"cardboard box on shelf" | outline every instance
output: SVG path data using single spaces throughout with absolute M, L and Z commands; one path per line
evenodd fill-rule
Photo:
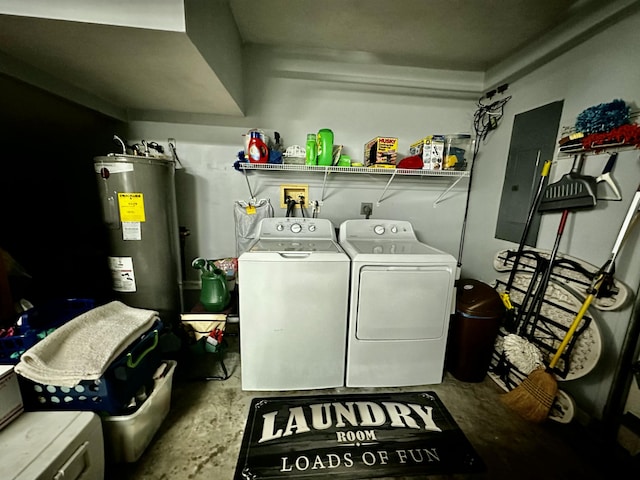
M 393 137 L 376 137 L 364 145 L 364 152 L 365 166 L 395 166 L 397 161 L 398 139 Z
M 410 145 L 410 155 L 421 155 L 423 162 L 423 169 L 436 170 L 442 169 L 443 155 L 445 140 L 445 135 L 429 135 Z
M 23 402 L 17 377 L 13 365 L 0 365 L 0 429 L 2 429 L 20 415 L 24 410 Z

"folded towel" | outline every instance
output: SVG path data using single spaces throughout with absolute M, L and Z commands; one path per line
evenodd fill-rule
M 118 301 L 114 301 L 88 311 L 67 322 L 24 353 L 15 368 L 17 373 L 35 382 L 48 385 L 72 387 L 84 380 L 94 380 L 102 377 L 109 365 L 130 345 L 151 328 L 158 318 L 158 312 L 130 307 Z

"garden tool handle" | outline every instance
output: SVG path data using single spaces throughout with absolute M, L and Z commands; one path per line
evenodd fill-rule
M 571 173 L 578 174 L 581 172 L 584 162 L 585 157 L 584 154 L 577 154 L 574 156 L 574 160 L 572 166 Z
M 615 152 L 610 155 L 608 160 L 603 170 L 601 175 L 604 175 L 611 172 L 612 171 L 616 161 L 618 154 L 619 153 Z
M 543 190 L 545 178 L 548 177 L 552 161 L 547 159 L 544 164 L 541 172 L 541 176 L 536 194 L 533 201 L 526 220 L 525 225 L 516 255 L 502 299 L 508 309 L 512 309 L 513 307 L 510 302 L 509 293 L 514 281 L 518 264 L 525 246 L 525 242 L 529 232 L 533 217 L 537 210 L 537 206 Z
M 579 324 L 594 298 L 596 294 L 592 293 L 585 299 L 578 313 L 574 319 L 570 327 L 557 350 L 554 356 L 549 364 L 549 369 L 553 369 L 558 362 L 561 356 L 576 330 Z M 602 278 L 604 279 L 604 275 Z
M 535 318 L 539 315 L 544 299 L 545 292 L 550 281 L 551 273 L 565 227 L 569 212 L 570 211 L 564 208 L 558 228 L 553 248 L 549 258 L 547 267 L 538 286 L 521 327 L 521 331 L 525 332 L 532 316 L 535 314 Z
M 584 315 L 604 282 L 613 271 L 617 254 L 625 238 L 632 220 L 640 204 L 640 185 L 639 185 L 625 217 L 613 247 L 611 255 L 599 278 L 595 281 L 590 293 L 585 300 L 551 361 L 549 365 L 549 369 L 554 368 L 567 345 L 571 339 Z
M 558 362 L 564 350 L 570 341 L 585 314 L 608 275 L 607 273 L 602 273 L 598 279 L 596 280 L 591 292 L 586 298 L 564 337 L 549 365 L 548 369 L 553 369 Z
M 622 200 L 622 196 L 619 189 L 611 175 L 610 171 L 612 171 L 619 153 L 615 152 L 610 155 L 608 160 L 602 172 L 596 179 L 596 183 L 600 183 L 602 182 L 606 183 L 613 192 L 613 197 L 602 197 L 601 200 L 614 200 L 618 201 Z
M 634 216 L 640 205 L 640 184 L 635 193 L 622 225 L 619 233 L 613 247 L 611 256 L 611 260 L 614 261 L 626 237 L 628 230 Z

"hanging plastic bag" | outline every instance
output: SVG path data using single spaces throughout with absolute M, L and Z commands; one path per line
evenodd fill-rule
M 254 203 L 250 203 L 242 201 L 235 201 L 234 208 L 234 214 L 236 226 L 236 252 L 238 257 L 247 250 L 249 246 L 256 237 L 257 229 L 259 222 L 264 218 L 270 218 L 274 216 L 274 212 L 273 207 L 268 199 L 261 199 Z

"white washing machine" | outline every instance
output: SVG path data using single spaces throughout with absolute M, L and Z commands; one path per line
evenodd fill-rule
M 344 385 L 350 259 L 336 241 L 335 227 L 328 219 L 287 217 L 283 218 L 264 218 L 259 224 L 256 239 L 238 259 L 238 276 L 242 389 L 279 391 L 305 389 L 333 388 Z
M 346 372 L 346 387 L 387 387 L 420 385 L 441 383 L 444 373 L 444 363 L 450 317 L 455 307 L 455 281 L 457 266 L 454 256 L 418 241 L 410 222 L 372 219 L 356 219 L 343 222 L 339 232 L 339 242 L 351 259 L 351 280 Z

